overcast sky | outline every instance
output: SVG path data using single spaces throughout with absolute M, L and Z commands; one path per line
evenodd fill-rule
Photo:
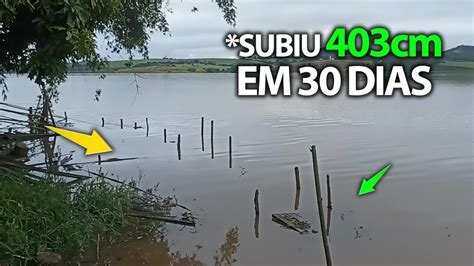
M 223 41 L 226 32 L 231 31 L 241 32 L 246 31 L 273 32 L 277 31 L 296 32 L 322 32 L 324 39 L 334 26 L 340 25 L 348 27 L 359 25 L 370 27 L 378 25 L 386 26 L 393 32 L 439 32 L 444 38 L 444 45 L 446 49 L 462 44 L 473 45 L 473 7 L 472 0 L 364 0 L 360 1 L 338 0 L 323 1 L 315 0 L 235 0 L 238 12 L 236 29 L 229 27 L 225 22 L 215 3 L 210 0 L 170 0 L 169 6 L 173 12 L 167 14 L 172 36 L 164 36 L 159 33 L 153 33 L 149 46 L 150 58 L 161 58 L 165 56 L 176 58 L 235 57 L 235 50 L 228 50 L 225 46 Z M 99 50 L 104 53 L 106 45 L 99 43 Z M 192 7 L 197 7 L 200 11 L 196 13 L 191 12 Z M 113 55 L 112 59 L 118 59 L 122 56 Z

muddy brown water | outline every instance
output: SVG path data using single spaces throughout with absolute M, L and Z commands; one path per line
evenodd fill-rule
M 141 157 L 137 160 L 102 163 L 102 169 L 124 178 L 140 177 L 142 187 L 149 187 L 159 182 L 160 194 L 177 196 L 180 202 L 194 211 L 198 217 L 198 227 L 194 229 L 173 225 L 167 225 L 165 242 L 140 239 L 121 246 L 103 248 L 115 265 L 131 265 L 135 261 L 152 265 L 175 263 L 179 265 L 197 264 L 232 263 L 239 265 L 324 265 L 324 255 L 315 200 L 309 148 L 313 143 L 317 146 L 321 176 L 331 175 L 333 207 L 329 239 L 334 265 L 473 265 L 473 113 L 473 79 L 436 79 L 433 94 L 423 98 L 404 98 L 399 96 L 383 99 L 370 96 L 354 99 L 342 95 L 332 98 L 319 96 L 307 99 L 274 97 L 247 99 L 235 97 L 233 74 L 149 74 L 137 79 L 141 88 L 138 95 L 131 75 L 109 75 L 103 81 L 96 75 L 72 75 L 60 89 L 60 98 L 54 109 L 58 115 L 66 111 L 75 129 L 87 131 L 96 127 L 113 146 L 115 152 L 102 155 L 102 160 L 113 158 Z M 271 213 L 294 212 L 296 196 L 294 166 L 300 167 L 301 188 L 298 213 L 318 232 L 300 235 L 273 222 Z M 33 105 L 38 91 L 26 78 L 10 76 L 9 80 L 10 90 L 8 102 L 25 106 Z M 373 195 L 360 198 L 356 194 L 361 178 L 367 177 L 388 163 L 394 164 Z M 74 151 L 73 162 L 84 162 L 98 159 L 82 155 L 82 150 L 64 140 L 58 141 L 62 153 Z M 256 228 L 253 201 L 256 188 L 260 193 L 260 218 Z M 228 168 L 228 136 L 233 140 L 233 169 Z M 214 142 L 215 158 L 211 159 L 210 120 L 215 122 Z M 201 116 L 205 117 L 205 152 L 201 148 Z M 181 160 L 179 160 L 175 141 L 181 134 Z M 103 89 L 100 102 L 93 101 L 96 88 Z M 150 133 L 146 138 L 145 117 L 149 119 Z M 167 143 L 163 142 L 163 128 L 167 129 Z M 101 128 L 101 116 L 105 119 L 105 127 Z M 120 118 L 124 121 L 124 129 L 120 129 Z M 143 128 L 132 129 L 135 122 Z M 325 178 L 321 182 L 325 196 Z

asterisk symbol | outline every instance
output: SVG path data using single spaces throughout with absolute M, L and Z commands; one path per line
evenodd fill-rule
M 226 41 L 228 47 L 232 48 L 233 47 L 237 47 L 238 43 L 239 43 L 239 39 L 237 35 L 235 34 L 228 34 L 226 40 L 225 38 L 225 43 Z

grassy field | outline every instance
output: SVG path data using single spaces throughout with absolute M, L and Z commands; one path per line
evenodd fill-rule
M 370 64 L 371 62 L 367 60 L 325 60 L 283 59 L 236 59 L 214 58 L 205 58 L 203 59 L 152 59 L 127 61 L 129 60 L 110 61 L 107 67 L 100 72 L 109 73 L 235 73 L 238 65 L 291 65 L 295 72 L 298 66 L 305 65 L 310 65 L 320 67 L 327 65 L 331 65 L 346 68 L 351 64 Z M 70 69 L 70 72 L 92 72 L 83 66 L 75 66 Z
M 352 59 L 338 60 L 330 60 L 280 59 L 237 59 L 215 58 L 204 58 L 202 59 L 145 59 L 129 61 L 129 60 L 110 61 L 105 69 L 103 69 L 99 72 L 108 73 L 235 73 L 238 65 L 291 65 L 293 70 L 297 72 L 298 66 L 309 65 L 317 67 L 330 66 L 335 66 L 341 69 L 345 69 L 350 65 L 375 65 L 375 60 L 356 60 Z M 474 62 L 470 61 L 445 61 L 437 65 L 435 69 L 440 70 L 453 70 L 461 68 L 466 69 L 474 69 Z M 94 72 L 81 65 L 70 67 L 70 72 L 82 73 L 85 72 Z
M 268 63 L 268 61 L 258 60 L 228 59 L 207 58 L 203 59 L 145 59 L 129 61 L 128 60 L 110 61 L 105 69 L 103 69 L 103 72 L 114 73 L 132 73 L 130 72 L 139 73 L 210 73 L 235 72 L 236 66 L 240 64 L 253 64 L 251 65 Z M 70 72 L 90 72 L 83 66 L 75 66 L 70 69 Z

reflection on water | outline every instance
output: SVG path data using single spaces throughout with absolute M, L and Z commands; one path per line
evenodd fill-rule
M 230 265 L 238 261 L 235 257 L 237 250 L 239 246 L 239 236 L 238 229 L 236 226 L 235 228 L 228 229 L 230 230 L 226 233 L 226 237 L 225 242 L 216 252 L 217 253 L 214 257 L 214 261 L 216 266 L 225 265 Z
M 151 244 L 145 241 L 134 241 L 115 254 L 126 254 L 128 250 L 138 256 L 149 257 L 159 248 L 168 254 L 181 254 L 174 258 L 163 254 L 166 262 L 177 260 L 209 264 L 219 261 L 225 263 L 237 259 L 236 253 L 229 259 L 216 251 L 230 227 L 238 229 L 239 248 L 237 264 L 246 265 L 276 264 L 299 265 L 323 263 L 324 256 L 320 236 L 313 234 L 301 235 L 272 223 L 270 214 L 296 211 L 319 232 L 310 159 L 307 152 L 309 145 L 317 145 L 321 177 L 330 173 L 333 207 L 331 214 L 329 239 L 335 265 L 430 265 L 472 265 L 473 234 L 472 185 L 474 157 L 472 151 L 473 79 L 436 79 L 433 94 L 423 98 L 376 98 L 371 96 L 354 99 L 343 96 L 303 98 L 293 97 L 239 98 L 235 96 L 235 77 L 230 74 L 159 74 L 146 76 L 141 80 L 142 94 L 135 97 L 135 89 L 128 87 L 130 75 L 109 75 L 104 81 L 92 76 L 71 76 L 60 89 L 62 95 L 54 109 L 59 115 L 67 111 L 69 120 L 77 130 L 87 131 L 97 127 L 114 148 L 114 152 L 102 156 L 102 169 L 124 179 L 144 174 L 140 184 L 148 188 L 159 182 L 160 194 L 177 196 L 180 202 L 197 214 L 199 224 L 193 233 L 172 225 L 167 227 L 167 241 Z M 10 92 L 9 101 L 25 107 L 35 104 L 36 89 L 24 78 L 9 77 Z M 387 163 L 393 163 L 392 171 L 381 183 L 374 194 L 360 198 L 356 193 L 360 180 Z M 83 151 L 59 137 L 55 145 L 49 144 L 49 157 L 54 158 L 59 146 L 64 158 L 74 150 L 74 158 L 69 164 L 95 170 L 93 164 L 82 164 L 96 160 L 82 155 Z M 299 166 L 301 189 L 295 193 L 294 166 Z M 260 193 L 259 212 L 256 216 L 253 200 L 257 187 Z M 94 90 L 102 87 L 101 103 L 93 102 Z M 229 165 L 228 136 L 232 136 L 232 169 Z M 133 128 L 136 121 L 144 125 L 147 117 L 150 128 Z M 113 158 L 139 158 L 135 160 L 107 161 Z M 176 145 L 178 133 L 181 137 L 179 151 Z M 371 250 L 371 256 L 365 256 L 367 250 Z M 106 119 L 102 129 L 101 117 Z
M 170 247 L 170 242 L 164 238 L 159 239 L 147 238 L 143 238 L 139 237 L 138 239 L 132 239 L 111 245 L 106 245 L 100 252 L 100 261 L 93 261 L 92 259 L 80 261 L 83 265 L 88 262 L 90 263 L 97 262 L 101 265 L 164 265 L 185 266 L 194 265 L 192 266 L 206 265 L 197 258 L 197 254 L 202 247 L 196 245 L 195 250 L 192 254 L 183 254 L 179 251 L 172 251 Z M 235 257 L 239 244 L 238 227 L 229 229 L 226 235 L 225 241 L 220 248 L 216 250 L 216 254 L 214 258 L 215 265 L 231 265 L 237 261 Z

